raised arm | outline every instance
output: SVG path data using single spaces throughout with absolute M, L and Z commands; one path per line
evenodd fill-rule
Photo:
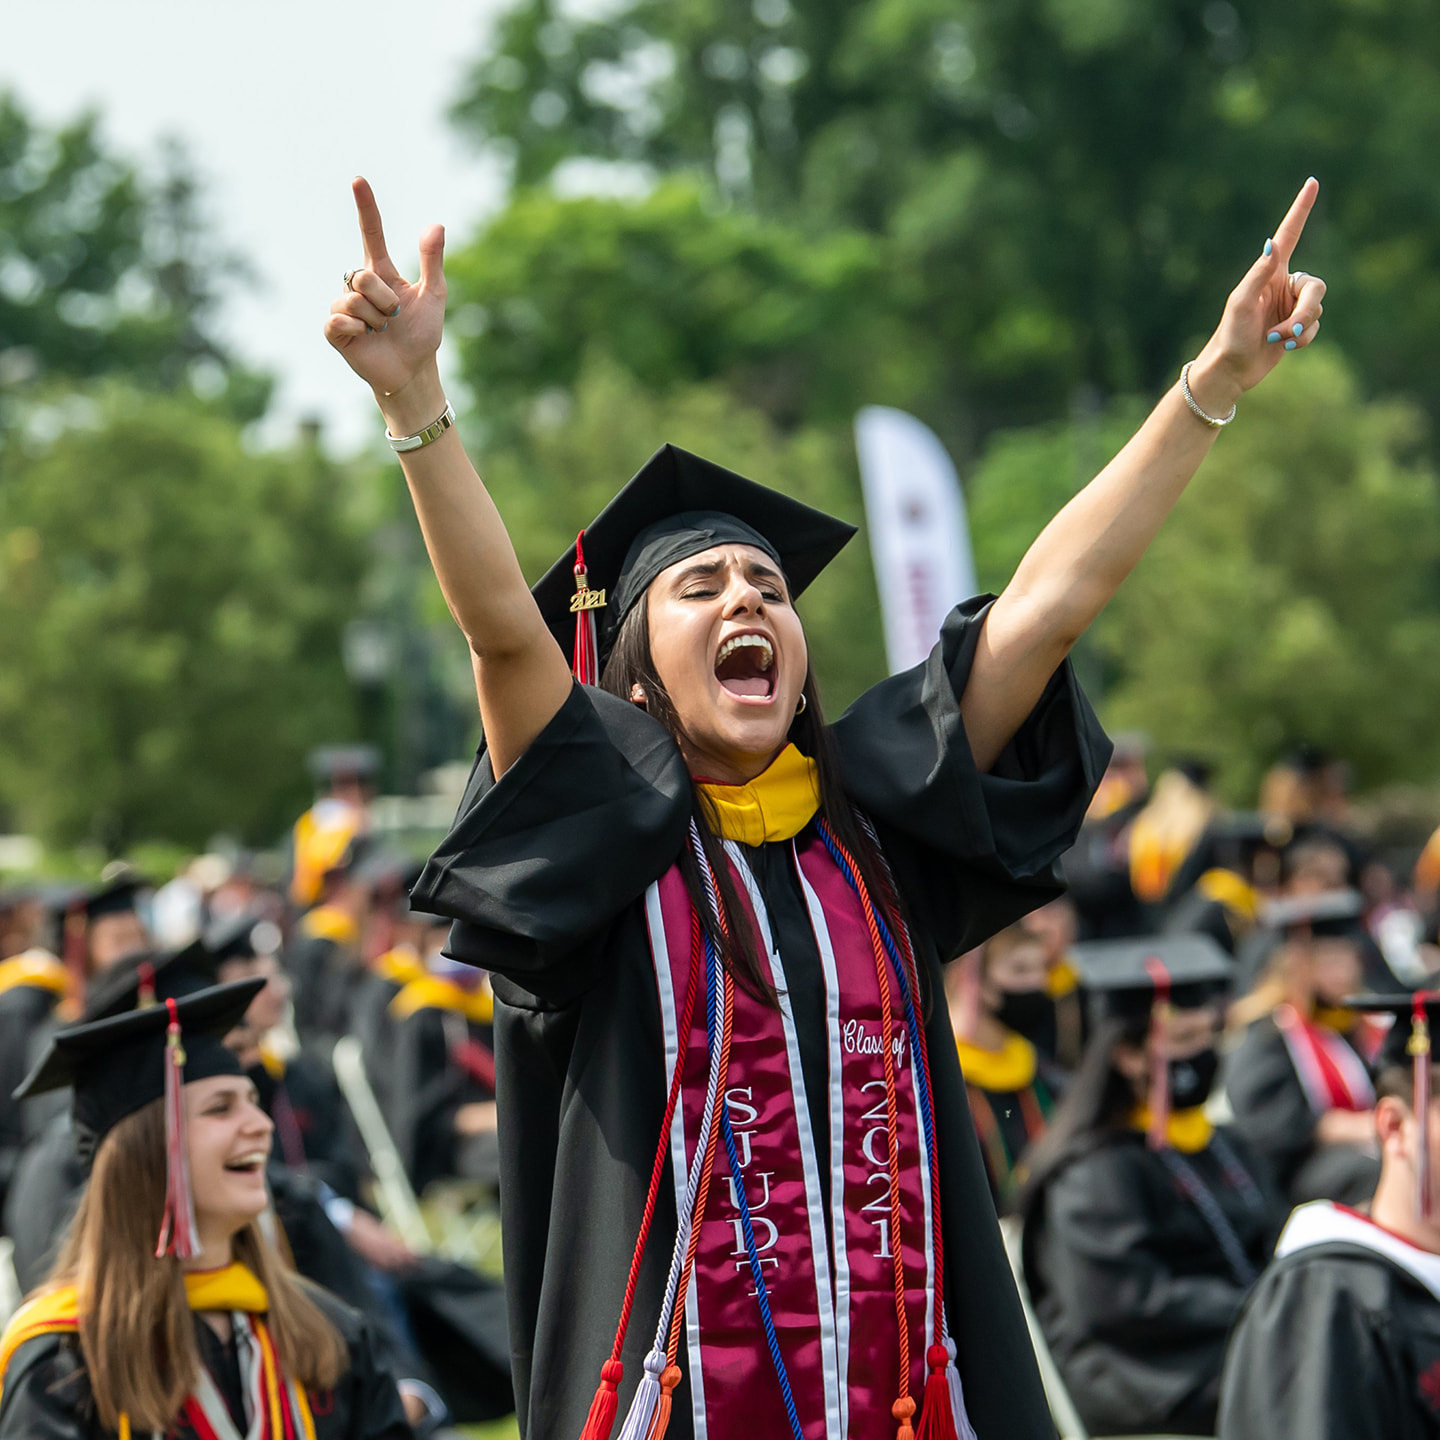
M 1060 511 L 1030 548 L 988 616 L 961 705 L 967 736 L 978 767 L 988 771 L 1035 705 L 1052 675 L 1137 563 L 1215 441 L 1219 430 L 1193 414 L 1177 381 L 1126 446 L 1095 479 Z M 1256 385 L 1292 350 L 1308 346 L 1318 333 L 1325 284 L 1315 276 L 1289 273 L 1289 262 L 1320 188 L 1312 177 L 1302 188 L 1274 237 L 1229 297 L 1219 326 L 1189 370 L 1189 388 L 1199 409 L 1221 420 L 1244 392 Z
M 503 522 L 452 426 L 431 444 L 402 454 L 400 459 L 431 561 L 449 609 L 469 642 L 486 742 L 497 778 L 515 762 L 563 704 L 572 687 L 569 667 L 530 594 Z M 324 327 L 327 339 L 371 388 L 391 436 L 412 436 L 433 423 L 447 408 L 436 361 L 444 320 L 443 227 L 431 226 L 420 238 L 420 281 L 414 285 L 401 277 L 387 251 L 380 215 L 369 183 L 357 177 L 353 188 L 364 246 L 364 267 L 352 272 Z

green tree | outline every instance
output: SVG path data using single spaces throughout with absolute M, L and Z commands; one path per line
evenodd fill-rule
M 550 405 L 536 407 L 524 432 L 480 457 L 484 474 L 514 540 L 524 571 L 533 583 L 661 444 L 670 442 L 695 451 L 820 508 L 860 521 L 861 503 L 847 430 L 807 427 L 783 433 L 759 410 L 741 404 L 721 385 L 689 385 L 658 396 L 604 354 L 591 353 L 583 365 L 572 400 L 555 397 Z M 872 571 L 863 537 L 857 537 L 799 602 L 827 710 L 835 714 L 885 671 Z
M 555 0 L 516 0 L 456 107 L 457 120 L 481 141 L 508 151 L 521 186 L 564 177 L 579 162 L 709 176 L 718 193 L 813 238 L 856 229 L 880 238 L 884 296 L 934 360 L 918 405 L 963 452 L 992 429 L 1055 416 L 1085 384 L 1111 395 L 1157 390 L 1213 322 L 1226 289 L 1255 254 L 1298 182 L 1314 171 L 1328 187 L 1299 263 L 1328 276 L 1343 299 L 1326 322 L 1376 390 L 1409 390 L 1440 414 L 1440 384 L 1425 361 L 1440 309 L 1440 190 L 1416 184 L 1440 138 L 1440 14 L 1415 0 L 1308 0 L 1282 7 L 1256 0 L 653 0 L 578 7 Z
M 18 824 L 54 842 L 95 839 L 112 848 L 153 837 L 200 844 L 217 830 L 268 841 L 305 800 L 304 754 L 311 745 L 352 733 L 351 696 L 341 664 L 340 628 L 354 608 L 363 552 L 344 515 L 343 474 L 312 447 L 270 456 L 246 453 L 236 424 L 191 400 L 110 386 L 31 411 L 0 494 L 0 800 Z
M 587 350 L 600 345 L 649 389 L 658 393 L 699 381 L 724 380 L 741 399 L 786 425 L 809 419 L 846 419 L 863 399 L 913 391 L 919 382 L 917 347 L 880 298 L 884 291 L 879 252 L 872 238 L 847 230 L 816 238 L 747 213 L 717 209 L 698 183 L 675 179 L 634 204 L 594 199 L 560 200 L 542 189 L 523 192 L 476 241 L 450 258 L 451 310 L 460 339 L 463 372 L 491 417 L 542 391 L 573 385 Z
M 1349 758 L 1364 786 L 1440 772 L 1440 667 L 1440 489 L 1427 457 L 1427 422 L 1412 404 L 1363 400 L 1353 374 L 1333 352 L 1315 351 L 1250 396 L 1146 556 L 1091 633 L 1091 655 L 1106 677 L 1102 717 L 1114 727 L 1145 729 L 1167 753 L 1200 753 L 1220 762 L 1222 785 L 1235 802 L 1252 801 L 1263 766 L 1301 739 L 1315 742 Z M 997 438 L 970 483 L 971 516 L 983 584 L 1002 585 L 1033 536 L 1079 481 L 1124 442 L 1134 418 L 1124 412 Z

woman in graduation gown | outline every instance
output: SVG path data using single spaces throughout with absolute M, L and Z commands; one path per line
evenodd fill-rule
M 1434 1209 L 1440 1187 L 1440 1107 L 1430 1044 L 1440 1011 L 1433 996 L 1367 996 L 1356 999 L 1357 1008 L 1395 1017 L 1377 1067 L 1375 1122 L 1382 1153 L 1380 1175 L 1368 1216 L 1326 1200 L 1311 1201 L 1293 1212 L 1277 1245 L 1277 1258 L 1255 1287 L 1231 1339 L 1223 1378 L 1218 1429 L 1221 1440 L 1436 1440 L 1440 1435 L 1440 1223 Z
M 1052 1426 L 998 1233 L 941 995 L 941 964 L 1051 897 L 1108 749 L 1065 661 L 1070 648 L 1136 563 L 1241 395 L 1294 347 L 1315 336 L 1323 285 L 1286 269 L 1318 187 L 1311 181 L 1230 299 L 1217 334 L 1129 445 L 1038 539 L 1003 596 L 957 606 L 927 663 L 876 686 L 833 726 L 824 725 L 794 600 L 851 535 L 853 528 L 670 445 L 656 455 L 530 593 L 499 515 L 461 446 L 435 367 L 445 298 L 439 227 L 422 236 L 420 283 L 406 283 L 388 256 L 376 203 L 363 179 L 354 185 L 366 255 L 332 308 L 326 335 L 373 390 L 402 463 L 443 594 L 470 644 L 485 739 L 454 826 L 415 888 L 417 903 L 455 920 L 450 952 L 493 975 L 504 1229 L 519 1421 L 529 1440 L 607 1437 L 623 1405 L 627 1434 L 721 1435 L 1049 1437 Z
M 1258 1011 L 1226 1065 L 1225 1086 L 1237 1129 L 1266 1160 L 1278 1184 L 1293 1204 L 1324 1197 L 1357 1206 L 1368 1202 L 1378 1176 L 1373 1119 L 1374 1092 L 1369 1070 L 1370 1030 L 1363 1018 L 1343 1002 L 1363 985 L 1359 893 L 1342 891 L 1277 901 L 1267 909 L 1267 922 L 1283 936 L 1258 987 L 1234 1007 L 1232 1020 Z
M 242 981 L 59 1032 L 26 1087 L 32 1093 L 69 1084 L 74 1090 L 74 1124 L 92 1146 L 93 1172 L 54 1272 L 42 1290 L 16 1313 L 0 1340 L 0 1436 L 7 1440 L 125 1440 L 162 1433 L 179 1440 L 401 1440 L 411 1434 L 393 1378 L 376 1358 L 369 1329 L 356 1313 L 297 1279 L 266 1239 L 258 1222 L 267 1205 L 265 1169 L 273 1129 L 222 1037 L 242 1016 L 258 985 Z
M 1030 1158 L 1031 1176 L 1023 1196 L 1025 1273 L 1047 1340 L 1082 1419 L 1096 1434 L 1212 1433 L 1226 1336 L 1269 1253 L 1279 1223 L 1260 1164 L 1238 1138 L 1213 1128 L 1203 1112 L 1216 1071 L 1219 1005 L 1230 967 L 1208 936 L 1178 936 L 1077 946 L 1083 980 L 1103 1013 L 1071 1089 Z M 1157 1004 L 1157 979 L 1166 993 Z

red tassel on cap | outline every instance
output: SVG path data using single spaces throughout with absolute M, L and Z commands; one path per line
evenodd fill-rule
M 1407 1048 L 1412 1060 L 1413 1084 L 1413 1111 L 1416 1122 L 1416 1203 L 1419 1216 L 1428 1219 L 1432 1216 L 1433 1203 L 1428 1115 L 1431 1097 L 1431 1042 L 1426 1005 L 1431 992 L 1419 991 L 1414 996 L 1412 1008 L 1412 1028 Z
M 164 1104 L 167 1150 L 167 1174 L 165 1207 L 155 1255 L 157 1259 L 169 1254 L 183 1261 L 192 1258 L 200 1251 L 189 1171 L 183 1093 L 183 1069 L 185 1062 L 176 1002 L 172 997 L 165 1000 L 169 1015 L 165 1049 Z
M 594 611 L 607 603 L 605 590 L 590 590 L 583 549 L 584 530 L 577 535 L 574 571 L 576 579 L 576 593 L 571 602 L 571 609 L 576 618 L 576 627 L 572 668 L 575 677 L 583 684 L 596 685 L 599 680 L 599 661 Z
M 1148 1143 L 1152 1150 L 1164 1149 L 1168 1143 L 1167 1131 L 1170 1112 L 1169 1077 L 1166 1028 L 1170 1012 L 1171 979 L 1167 968 L 1156 956 L 1145 960 L 1145 968 L 1152 981 L 1156 993 L 1151 1020 L 1151 1069 L 1148 1101 L 1150 1116 Z
M 153 965 L 147 962 L 141 962 L 137 968 L 137 1009 L 145 1009 L 153 1007 L 157 1002 L 156 994 L 155 973 Z

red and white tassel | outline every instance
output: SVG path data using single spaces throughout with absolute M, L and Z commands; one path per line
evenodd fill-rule
M 193 1258 L 200 1250 L 190 1179 L 183 1093 L 183 1071 L 185 1057 L 175 999 L 167 999 L 165 1003 L 169 1013 L 165 1050 L 164 1101 L 167 1154 L 167 1171 L 164 1213 L 155 1255 L 159 1259 L 169 1254 L 181 1260 Z
M 583 549 L 584 530 L 577 535 L 574 571 L 576 579 L 576 592 L 572 605 L 576 618 L 576 626 L 572 667 L 573 674 L 582 684 L 597 685 L 599 680 L 598 647 L 594 611 L 596 604 L 604 605 L 603 592 L 591 592 L 588 583 L 588 576 Z
M 956 1363 L 956 1348 L 953 1340 L 947 1333 L 943 1345 L 932 1345 L 927 1352 L 927 1363 L 930 1371 L 923 1393 L 920 1423 L 916 1433 L 916 1440 L 978 1440 L 964 1404 L 962 1384 Z
M 1431 1041 L 1426 1008 L 1427 992 L 1421 991 L 1414 996 L 1412 1012 L 1412 1029 L 1407 1048 L 1412 1060 L 1413 1086 L 1413 1109 L 1416 1125 L 1416 1206 L 1419 1217 L 1427 1219 L 1432 1215 L 1433 1201 L 1429 1136 L 1429 1113 L 1431 1097 Z

